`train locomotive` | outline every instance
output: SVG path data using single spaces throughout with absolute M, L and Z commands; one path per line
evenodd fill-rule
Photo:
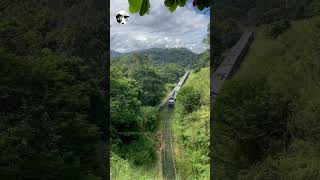
M 174 107 L 176 100 L 177 91 L 173 91 L 173 92 L 169 98 L 168 102 L 168 106 L 170 107 Z
M 189 71 L 186 71 L 186 72 L 172 92 L 172 93 L 169 98 L 168 101 L 168 107 L 174 107 L 176 101 L 176 97 L 179 90 L 182 86 L 183 84 L 186 80 L 189 74 Z

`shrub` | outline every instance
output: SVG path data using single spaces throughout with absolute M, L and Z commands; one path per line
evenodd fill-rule
M 273 38 L 277 38 L 277 37 L 288 29 L 289 29 L 290 25 L 290 24 L 289 20 L 278 20 L 280 21 L 276 21 L 267 26 L 267 35 L 272 37 Z
M 187 115 L 188 114 L 196 110 L 200 107 L 201 97 L 201 93 L 196 89 L 193 87 L 190 86 L 182 88 L 178 95 L 179 100 L 181 103 L 183 107 L 183 113 L 184 111 Z
M 147 106 L 146 106 L 141 108 L 142 118 L 142 127 L 143 127 L 145 131 L 149 131 L 153 132 L 156 128 L 158 124 L 157 121 L 158 108 L 157 107 Z

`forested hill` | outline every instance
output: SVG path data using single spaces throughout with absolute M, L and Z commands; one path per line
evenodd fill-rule
M 111 58 L 120 57 L 120 56 L 124 56 L 125 53 L 121 53 L 117 51 L 113 50 L 110 50 L 110 54 Z
M 126 56 L 127 57 L 131 57 L 136 54 L 140 55 L 141 56 L 146 56 L 153 62 L 157 64 L 161 64 L 172 63 L 180 64 L 185 66 L 190 64 L 194 64 L 197 60 L 199 56 L 200 55 L 196 54 L 185 48 L 152 48 L 148 49 L 136 51 L 135 51 L 128 53 L 120 53 L 116 51 L 111 51 L 111 55 L 113 58 Z

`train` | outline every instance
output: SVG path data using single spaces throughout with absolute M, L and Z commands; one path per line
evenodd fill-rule
M 173 91 L 172 95 L 169 97 L 168 104 L 169 107 L 173 107 L 175 105 L 176 99 L 177 91 Z
M 174 106 L 176 102 L 176 97 L 178 92 L 186 80 L 189 74 L 189 71 L 186 71 L 186 72 L 180 80 L 177 85 L 172 92 L 168 100 L 168 106 L 170 107 L 174 107 Z
M 213 73 L 211 81 L 210 91 L 212 95 L 211 98 L 211 105 L 214 105 L 216 98 L 220 92 L 220 90 L 222 87 L 225 80 L 231 78 L 232 76 L 240 66 L 240 65 L 250 46 L 250 45 L 254 38 L 254 32 L 252 31 L 246 31 L 241 37 L 234 47 L 232 47 L 228 55 L 220 65 Z

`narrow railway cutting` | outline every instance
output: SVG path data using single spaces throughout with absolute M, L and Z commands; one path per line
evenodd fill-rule
M 182 86 L 186 80 L 189 74 L 189 71 L 186 71 L 186 72 L 180 80 L 177 85 L 171 93 L 167 102 L 168 105 L 164 113 L 166 113 L 165 118 L 163 123 L 162 144 L 163 142 L 162 151 L 162 163 L 163 175 L 164 179 L 169 180 L 173 180 L 177 178 L 177 171 L 174 156 L 174 148 L 172 140 L 172 117 L 174 109 L 173 108 L 176 101 L 176 97 L 179 90 Z

